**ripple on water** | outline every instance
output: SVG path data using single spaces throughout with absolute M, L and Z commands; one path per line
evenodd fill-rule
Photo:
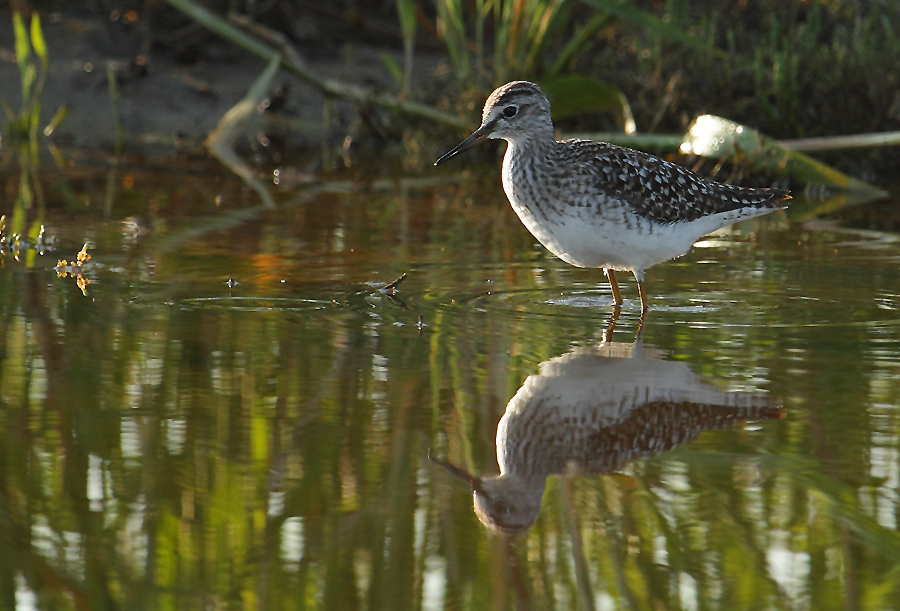
M 456 299 L 457 303 L 467 303 L 481 311 L 496 316 L 533 316 L 542 318 L 565 319 L 606 319 L 611 316 L 613 309 L 613 302 L 611 294 L 602 290 L 573 290 L 569 287 L 544 287 L 528 289 L 490 292 L 472 296 L 464 300 Z M 635 325 L 640 313 L 640 304 L 638 300 L 625 299 L 619 321 L 623 323 L 632 319 Z
M 860 296 L 854 301 L 795 295 L 757 294 L 751 291 L 736 290 L 729 294 L 719 291 L 691 292 L 685 291 L 652 295 L 648 317 L 651 325 L 682 325 L 712 327 L 750 327 L 762 325 L 775 328 L 828 327 L 900 327 L 900 310 L 896 309 L 892 298 L 871 300 Z M 481 311 L 498 314 L 514 312 L 517 316 L 526 315 L 577 318 L 611 315 L 613 307 L 612 296 L 601 288 L 593 290 L 579 290 L 561 286 L 544 288 L 490 292 L 456 300 L 457 303 L 470 303 Z M 640 316 L 640 300 L 626 298 L 622 306 L 621 321 Z
M 321 299 L 282 297 L 221 296 L 205 297 L 189 298 L 182 301 L 183 304 L 192 307 L 207 309 L 222 309 L 254 312 L 275 310 L 282 311 L 296 311 L 301 312 L 334 309 L 341 306 L 335 301 L 329 301 Z

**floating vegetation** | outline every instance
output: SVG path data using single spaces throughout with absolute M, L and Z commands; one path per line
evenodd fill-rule
M 71 263 L 64 259 L 58 261 L 55 270 L 59 278 L 71 277 L 74 278 L 78 287 L 82 292 L 84 296 L 87 296 L 87 286 L 91 284 L 90 280 L 85 277 L 83 268 L 85 264 L 91 259 L 91 255 L 87 252 L 89 243 L 85 243 L 82 249 L 76 255 L 76 259 Z
M 11 254 L 15 261 L 20 261 L 20 253 L 25 252 L 32 253 L 29 258 L 35 255 L 43 255 L 49 251 L 55 250 L 55 239 L 46 236 L 44 225 L 40 225 L 38 233 L 34 240 L 30 240 L 17 232 L 11 233 L 7 233 L 7 221 L 5 215 L 0 215 L 0 265 L 4 264 L 6 255 Z

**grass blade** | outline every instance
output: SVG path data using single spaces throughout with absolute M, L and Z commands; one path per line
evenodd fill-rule
M 21 75 L 23 107 L 27 108 L 30 102 L 31 96 L 31 91 L 34 80 L 34 67 L 29 61 L 31 49 L 27 32 L 22 17 L 19 13 L 14 13 L 13 19 L 16 59 L 19 69 Z
M 563 15 L 563 7 L 567 4 L 567 0 L 552 0 L 539 17 L 535 16 L 529 35 L 528 39 L 530 47 L 525 64 L 525 68 L 526 72 L 533 72 L 538 58 L 542 55 L 549 33 L 553 31 Z
M 31 23 L 31 43 L 37 56 L 38 56 L 44 70 L 46 70 L 48 65 L 48 53 L 40 22 L 40 18 L 37 13 L 33 13 Z
M 403 87 L 404 83 L 404 71 L 391 56 L 384 52 L 380 54 L 380 58 L 387 68 L 396 82 Z
M 43 132 L 44 136 L 49 137 L 62 122 L 65 118 L 69 109 L 69 104 L 64 104 L 63 106 L 59 107 L 50 122 L 45 128 Z
M 397 0 L 396 3 L 402 32 L 404 52 L 403 89 L 404 94 L 408 95 L 411 84 L 414 46 L 416 29 L 415 6 L 415 0 Z
M 31 50 L 29 39 L 22 16 L 18 13 L 14 13 L 13 18 L 15 41 L 15 46 L 16 58 L 20 68 L 29 59 Z
M 586 49 L 590 41 L 596 36 L 599 31 L 611 21 L 611 16 L 606 13 L 597 13 L 583 26 L 577 30 L 575 34 L 566 44 L 562 51 L 557 58 L 549 72 L 551 76 L 559 74 L 580 57 Z

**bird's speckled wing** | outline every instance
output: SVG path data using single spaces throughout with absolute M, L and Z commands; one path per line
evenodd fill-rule
M 748 207 L 776 209 L 786 207 L 782 201 L 789 198 L 789 191 L 781 189 L 754 189 L 721 184 L 705 179 L 678 165 L 642 152 L 606 143 L 581 140 L 567 140 L 559 143 L 560 161 L 582 169 L 582 173 L 592 182 L 591 186 L 610 198 L 618 198 L 632 208 L 636 214 L 660 223 L 675 223 L 694 220 L 717 213 Z

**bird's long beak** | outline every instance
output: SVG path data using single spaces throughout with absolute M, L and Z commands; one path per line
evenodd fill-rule
M 481 492 L 482 484 L 480 478 L 476 477 L 457 467 L 446 462 L 433 457 L 429 450 L 428 458 L 433 462 L 444 468 L 453 475 L 461 479 L 467 483 L 473 491 Z
M 494 122 L 484 124 L 458 145 L 437 160 L 434 164 L 434 166 L 440 165 L 458 154 L 463 152 L 476 145 L 482 139 L 493 131 Z

